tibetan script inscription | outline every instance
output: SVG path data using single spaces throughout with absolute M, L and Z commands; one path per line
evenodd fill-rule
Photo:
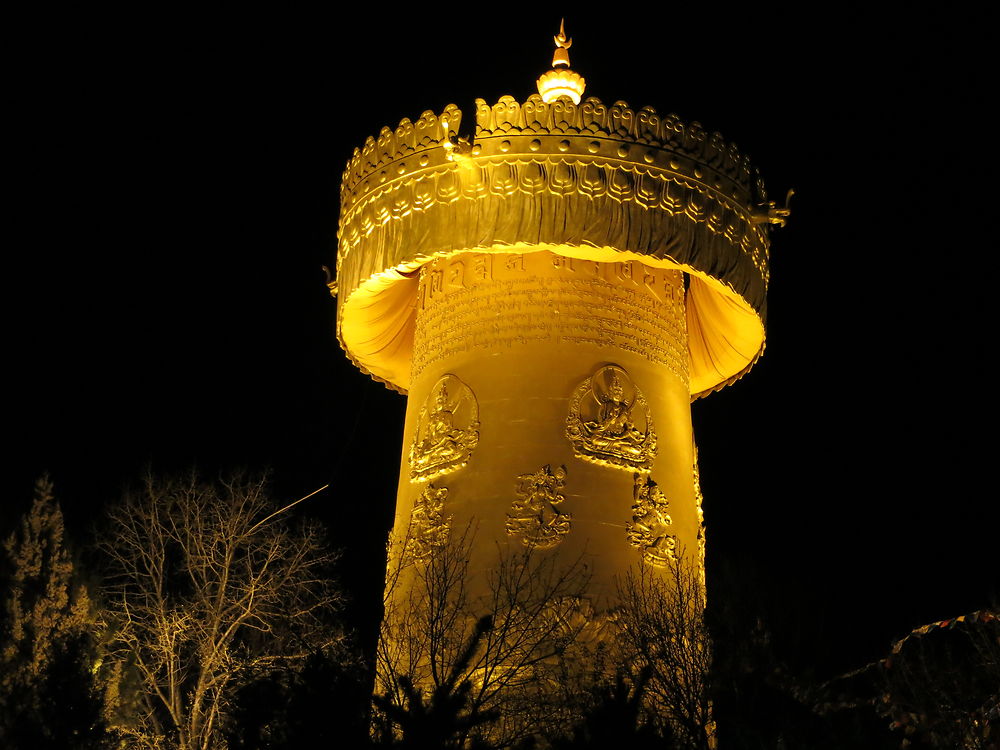
M 632 507 L 632 522 L 626 525 L 626 533 L 629 544 L 641 551 L 643 561 L 651 566 L 660 568 L 668 566 L 675 558 L 676 537 L 670 534 L 672 520 L 667 511 L 669 503 L 666 497 L 653 480 L 646 475 L 636 474 L 634 478 L 634 503 Z
M 570 399 L 566 433 L 577 457 L 591 462 L 623 469 L 629 471 L 650 472 L 656 454 L 657 442 L 650 409 L 645 398 L 624 369 L 615 365 L 609 365 L 599 369 L 575 389 Z
M 507 516 L 506 528 L 508 535 L 519 535 L 524 545 L 531 548 L 546 549 L 556 546 L 569 531 L 571 523 L 571 515 L 562 511 L 558 506 L 566 499 L 560 491 L 564 486 L 567 472 L 565 466 L 556 467 L 555 472 L 547 465 L 533 473 L 518 475 L 517 495 Z
M 687 385 L 687 349 L 682 272 L 655 268 L 636 262 L 601 263 L 564 257 L 547 252 L 524 254 L 467 254 L 429 263 L 421 269 L 411 371 L 412 383 L 428 368 L 451 367 L 453 358 L 479 352 L 483 354 L 528 345 L 590 345 L 606 350 L 611 360 L 615 351 L 630 352 L 665 368 Z
M 478 404 L 472 390 L 455 375 L 445 374 L 434 384 L 419 413 L 416 429 L 409 453 L 410 481 L 421 481 L 458 470 L 466 464 L 479 440 Z
M 445 517 L 443 512 L 444 502 L 449 490 L 444 487 L 437 488 L 431 482 L 424 489 L 414 502 L 406 545 L 406 554 L 414 562 L 423 562 L 430 558 L 436 550 L 446 545 L 450 531 L 451 515 Z

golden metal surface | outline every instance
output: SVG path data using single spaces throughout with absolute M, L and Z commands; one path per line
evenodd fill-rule
M 456 471 L 466 464 L 479 440 L 479 414 L 477 401 L 471 389 L 456 376 L 448 374 L 441 377 L 435 384 L 420 411 L 416 433 L 409 452 L 410 481 L 421 481 Z
M 463 114 L 454 104 L 383 130 L 354 152 L 343 173 L 336 280 L 327 279 L 338 300 L 338 341 L 358 367 L 390 387 L 409 394 L 391 551 L 397 574 L 389 585 L 388 603 L 405 603 L 424 561 L 444 559 L 451 543 L 461 549 L 462 585 L 479 597 L 509 553 L 535 554 L 555 565 L 585 560 L 589 588 L 572 606 L 596 619 L 617 605 L 616 582 L 639 562 L 661 571 L 684 555 L 704 569 L 705 539 L 697 461 L 691 428 L 690 401 L 732 382 L 749 370 L 764 350 L 770 228 L 784 224 L 790 210 L 771 201 L 747 157 L 717 134 L 650 108 L 581 98 L 584 79 L 569 69 L 570 39 L 561 25 L 552 68 L 538 80 L 539 93 L 522 102 L 505 95 L 492 104 L 476 99 L 473 122 L 463 130 Z M 447 474 L 447 489 L 429 482 Z
M 667 512 L 669 504 L 667 498 L 654 481 L 646 475 L 634 474 L 634 500 L 631 523 L 626 525 L 626 536 L 630 544 L 641 552 L 643 562 L 656 568 L 666 568 L 676 557 L 677 539 L 671 532 L 673 524 L 671 517 Z
M 537 82 L 537 87 L 542 100 L 548 103 L 557 101 L 561 98 L 569 99 L 573 104 L 579 104 L 585 89 L 585 79 L 577 73 L 567 68 L 556 68 L 548 71 L 540 76 Z
M 653 475 L 670 502 L 671 536 L 695 555 L 698 529 L 694 495 L 685 293 L 682 272 L 633 261 L 598 263 L 539 249 L 530 253 L 466 253 L 430 260 L 416 275 L 412 372 L 393 539 L 405 539 L 429 473 L 449 466 L 476 421 L 474 448 L 448 472 L 446 507 L 452 530 L 473 529 L 477 540 L 471 551 L 468 575 L 484 577 L 495 564 L 498 548 L 543 549 L 561 559 L 591 558 L 593 605 L 601 610 L 614 598 L 614 580 L 641 558 L 625 537 L 635 493 L 633 474 Z
M 785 226 L 788 218 L 791 214 L 790 204 L 790 200 L 794 193 L 794 189 L 789 189 L 786 195 L 785 207 L 781 208 L 777 207 L 775 201 L 768 201 L 757 206 L 755 211 L 751 214 L 751 220 L 756 224 L 773 224 L 783 227 Z
M 559 34 L 553 37 L 556 47 L 552 63 L 553 68 L 541 75 L 537 81 L 537 89 L 543 101 L 547 103 L 556 101 L 562 98 L 566 98 L 578 105 L 585 90 L 585 78 L 569 68 L 570 62 L 568 49 L 572 46 L 572 39 L 566 36 L 563 21 L 561 21 Z
M 548 464 L 537 471 L 518 476 L 516 497 L 507 515 L 506 530 L 508 535 L 519 537 L 525 546 L 537 549 L 548 549 L 557 545 L 570 530 L 572 516 L 558 507 L 566 500 L 562 492 L 567 474 L 566 466 L 559 466 L 554 470 Z
M 615 365 L 609 365 L 601 368 L 576 388 L 569 401 L 569 415 L 567 419 L 566 433 L 578 458 L 631 472 L 647 472 L 651 470 L 657 447 L 653 419 L 646 399 L 624 369 Z
M 556 47 L 553 57 L 552 67 L 563 66 L 569 67 L 570 63 L 569 55 L 568 51 L 572 45 L 572 39 L 567 36 L 565 32 L 565 24 L 564 19 L 561 19 L 559 33 L 552 38 Z
M 419 563 L 427 561 L 436 551 L 444 547 L 448 542 L 451 530 L 451 515 L 444 516 L 444 503 L 448 494 L 448 489 L 444 487 L 437 487 L 431 482 L 423 490 L 414 503 L 410 516 L 409 535 L 406 541 L 407 548 L 404 553 L 412 562 Z
M 688 386 L 683 285 L 678 271 L 653 269 L 634 262 L 602 264 L 541 252 L 529 254 L 468 254 L 428 264 L 421 269 L 412 352 L 411 381 L 421 379 L 427 369 L 458 356 L 479 352 L 486 354 L 498 345 L 508 348 L 533 344 L 597 346 L 607 350 L 609 356 L 622 349 L 640 354 L 648 362 L 660 365 Z
M 769 222 L 756 224 L 760 205 L 767 204 L 762 184 L 746 157 L 719 136 L 648 107 L 635 111 L 621 101 L 609 106 L 592 97 L 577 105 L 564 99 L 548 104 L 536 95 L 521 103 L 505 95 L 494 106 L 477 99 L 475 134 L 463 142 L 458 136 L 463 114 L 452 104 L 439 116 L 427 111 L 414 123 L 404 119 L 395 131 L 385 128 L 353 155 L 346 168 L 342 187 L 337 280 L 339 289 L 338 332 L 341 343 L 358 366 L 391 387 L 404 391 L 410 389 L 416 270 L 432 258 L 468 252 L 517 253 L 542 248 L 580 260 L 603 262 L 641 260 L 647 267 L 682 270 L 691 275 L 687 311 L 691 394 L 697 397 L 735 380 L 747 371 L 763 350 Z
M 699 574 L 703 592 L 707 590 L 705 573 L 706 551 L 706 532 L 704 520 L 703 505 L 704 498 L 702 492 L 700 482 L 700 472 L 698 462 L 698 453 L 697 446 L 693 445 L 693 483 L 698 525 L 697 530 L 697 542 L 699 562 Z

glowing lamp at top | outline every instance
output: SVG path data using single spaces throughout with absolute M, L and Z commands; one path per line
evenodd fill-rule
M 562 97 L 569 97 L 575 104 L 579 104 L 585 89 L 585 79 L 577 73 L 569 68 L 569 55 L 568 50 L 572 44 L 572 39 L 567 37 L 564 30 L 564 24 L 561 20 L 560 33 L 554 37 L 556 48 L 553 57 L 553 68 L 542 75 L 537 81 L 538 91 L 544 102 L 551 103 Z

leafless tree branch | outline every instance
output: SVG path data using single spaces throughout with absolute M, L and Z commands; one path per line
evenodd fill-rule
M 562 657 L 575 648 L 587 617 L 575 616 L 588 606 L 584 597 L 590 573 L 582 558 L 564 566 L 554 553 L 527 548 L 513 551 L 498 547 L 496 565 L 485 574 L 485 584 L 473 580 L 469 565 L 476 530 L 470 525 L 423 562 L 407 557 L 405 540 L 391 551 L 386 596 L 386 609 L 378 652 L 377 693 L 397 707 L 405 708 L 409 697 L 407 686 L 417 686 L 428 696 L 444 689 L 465 694 L 467 716 L 495 715 L 496 720 L 469 729 L 496 747 L 508 747 L 530 735 L 544 734 L 554 724 L 566 723 L 567 704 L 559 699 Z M 454 738 L 458 746 L 467 739 L 464 735 Z
M 116 624 L 113 656 L 123 665 L 136 669 L 142 681 L 145 712 L 122 729 L 138 744 L 150 747 L 166 746 L 186 750 L 208 750 L 218 746 L 218 728 L 235 688 L 263 665 L 302 658 L 310 650 L 332 646 L 340 640 L 340 632 L 330 626 L 328 615 L 341 599 L 323 573 L 334 557 L 324 549 L 318 528 L 307 525 L 292 530 L 285 513 L 302 500 L 276 510 L 267 496 L 263 479 L 229 478 L 214 486 L 194 477 L 166 480 L 147 477 L 140 492 L 129 494 L 111 513 L 111 533 L 102 548 L 111 565 L 106 594 L 111 621 Z

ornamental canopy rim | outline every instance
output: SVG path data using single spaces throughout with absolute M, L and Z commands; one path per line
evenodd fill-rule
M 477 98 L 474 136 L 460 137 L 462 110 L 450 104 L 439 114 L 425 112 L 415 121 L 404 118 L 395 130 L 385 128 L 353 153 L 343 174 L 337 256 L 338 340 L 356 366 L 396 391 L 408 390 L 417 269 L 429 260 L 464 253 L 531 252 L 544 249 L 565 257 L 602 262 L 639 262 L 659 268 L 675 268 L 690 274 L 687 309 L 691 393 L 695 399 L 735 381 L 748 371 L 764 351 L 769 251 L 768 225 L 755 214 L 766 197 L 762 180 L 747 158 L 720 136 L 646 106 L 637 111 L 620 101 L 608 106 L 593 96 L 576 105 L 564 98 L 547 104 L 535 94 L 522 103 L 507 95 L 491 106 Z

